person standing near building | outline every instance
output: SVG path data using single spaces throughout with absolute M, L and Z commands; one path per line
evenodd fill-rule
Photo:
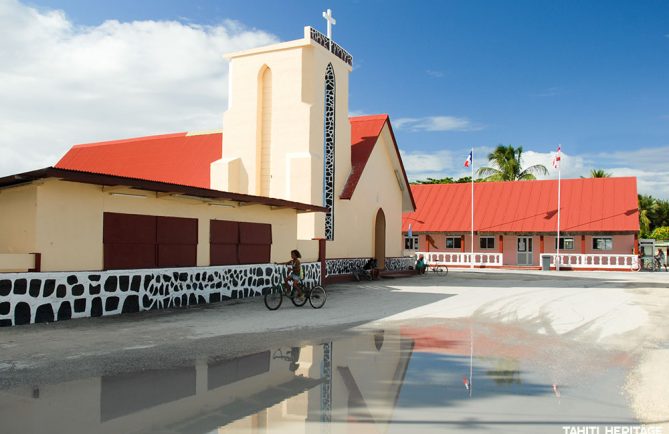
M 662 271 L 661 270 L 663 266 L 666 272 L 667 270 L 667 266 L 666 264 L 664 251 L 662 249 L 658 249 L 657 255 L 655 257 L 655 261 L 656 267 L 658 271 Z

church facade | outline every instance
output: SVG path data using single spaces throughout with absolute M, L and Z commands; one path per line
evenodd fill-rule
M 164 308 L 261 294 L 280 279 L 281 270 L 271 263 L 288 260 L 291 249 L 300 249 L 310 282 L 349 273 L 373 256 L 383 269 L 403 269 L 411 264 L 403 255 L 401 215 L 415 207 L 388 115 L 348 117 L 348 79 L 353 59 L 340 46 L 308 26 L 302 39 L 229 55 L 230 65 L 229 109 L 224 114 L 223 131 L 172 134 L 74 146 L 55 166 L 0 178 L 0 264 L 0 326 Z

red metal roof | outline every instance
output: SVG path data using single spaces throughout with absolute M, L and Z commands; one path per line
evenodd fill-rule
M 180 133 L 142 137 L 73 146 L 54 167 L 58 168 L 176 184 L 210 189 L 210 164 L 222 157 L 222 132 L 208 134 L 192 135 Z M 373 149 L 385 124 L 389 129 L 405 185 L 409 185 L 401 158 L 387 114 L 348 118 L 351 124 L 351 155 L 352 171 L 340 197 L 344 199 L 351 199 Z M 415 201 L 411 194 L 411 190 L 407 189 L 405 193 L 409 200 L 405 202 L 415 210 Z
M 352 170 L 346 183 L 340 198 L 343 199 L 351 199 L 371 154 L 385 125 L 388 126 L 405 183 L 409 185 L 408 180 L 390 122 L 388 114 L 381 114 L 379 115 L 372 115 L 352 117 L 349 118 L 351 126 L 351 156 Z M 412 206 L 415 210 L 415 201 L 409 189 L 408 194 Z
M 557 232 L 557 180 L 541 180 L 539 181 L 489 182 L 474 183 L 474 217 L 474 231 L 481 232 Z M 639 230 L 639 220 L 636 177 L 622 177 L 618 178 L 595 178 L 563 179 L 561 183 L 561 195 L 560 230 L 567 232 L 626 232 Z M 417 204 L 417 211 L 403 214 L 403 231 L 407 232 L 410 223 L 414 232 L 469 232 L 471 228 L 471 183 L 453 184 L 411 185 L 411 189 Z
M 78 145 L 71 148 L 54 167 L 58 168 L 96 173 L 205 188 L 210 189 L 210 164 L 222 157 L 222 132 L 188 136 L 186 132 L 180 133 Z

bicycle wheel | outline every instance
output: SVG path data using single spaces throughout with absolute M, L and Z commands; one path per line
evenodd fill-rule
M 278 285 L 271 288 L 270 292 L 264 296 L 264 302 L 266 306 L 269 310 L 276 310 L 281 306 L 283 297 L 282 290 L 281 286 Z
M 299 298 L 297 295 L 292 296 L 291 299 L 292 302 L 295 306 L 300 307 L 306 304 L 308 296 L 306 294 L 306 288 L 303 288 L 302 294 Z
M 446 276 L 447 275 L 449 270 L 447 266 L 444 265 L 443 268 L 444 276 Z
M 324 288 L 320 286 L 316 286 L 311 289 L 309 296 L 309 301 L 312 307 L 316 309 L 320 308 L 325 304 L 327 296 Z

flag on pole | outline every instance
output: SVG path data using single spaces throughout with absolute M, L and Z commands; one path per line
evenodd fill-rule
M 412 237 L 413 235 L 412 229 L 412 225 L 410 222 L 408 229 L 408 237 Z
M 472 163 L 472 155 L 473 151 L 470 151 L 470 152 L 467 157 L 467 158 L 464 163 L 464 167 L 470 167 L 470 166 Z
M 552 165 L 555 169 L 559 169 L 561 158 L 561 147 L 559 144 L 556 153 L 553 157 L 552 161 Z

